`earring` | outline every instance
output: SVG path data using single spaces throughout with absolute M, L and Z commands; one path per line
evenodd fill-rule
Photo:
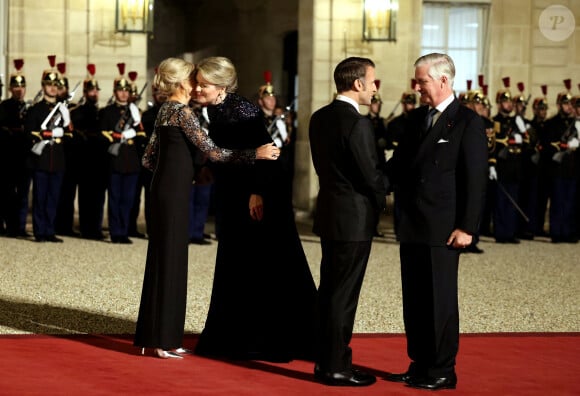
M 219 104 L 223 102 L 224 96 L 224 91 L 220 91 L 218 94 L 216 102 L 216 104 Z

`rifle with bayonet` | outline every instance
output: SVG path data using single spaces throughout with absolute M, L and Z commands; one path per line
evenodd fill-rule
M 393 118 L 394 118 L 395 113 L 399 106 L 400 106 L 401 102 L 402 101 L 398 101 L 394 107 L 385 120 L 385 123 L 387 123 Z
M 115 142 L 110 145 L 108 151 L 112 156 L 118 156 L 122 144 L 126 144 L 127 141 L 135 136 L 134 134 L 129 134 L 129 136 L 126 136 L 125 132 L 129 132 L 136 120 L 132 112 L 137 112 L 139 111 L 137 106 L 141 100 L 144 92 L 148 84 L 145 83 L 135 101 L 132 102 L 127 105 L 127 110 L 121 115 L 114 128 L 113 133 L 121 134 L 120 142 Z M 131 106 L 134 106 L 132 111 Z
M 20 116 L 23 117 L 28 109 L 32 106 L 40 101 L 43 96 L 43 89 L 40 89 L 37 93 L 33 99 L 25 102 L 25 105 L 20 108 Z
M 558 150 L 552 157 L 553 160 L 558 163 L 561 163 L 566 155 L 568 155 L 577 149 L 578 146 L 570 147 L 570 142 L 575 140 L 576 143 L 578 143 L 578 135 L 580 128 L 580 120 L 574 120 L 576 121 L 571 121 L 566 130 L 562 135 L 559 142 L 553 142 L 550 144 Z

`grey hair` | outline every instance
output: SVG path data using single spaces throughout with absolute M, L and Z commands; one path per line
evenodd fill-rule
M 431 53 L 422 56 L 416 60 L 414 66 L 417 67 L 428 65 L 429 67 L 428 74 L 435 80 L 439 80 L 443 76 L 447 77 L 449 83 L 449 87 L 452 88 L 453 86 L 455 74 L 455 66 L 451 57 L 446 54 L 438 53 Z

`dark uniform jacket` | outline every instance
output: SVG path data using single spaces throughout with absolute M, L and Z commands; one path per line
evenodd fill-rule
M 121 132 L 125 130 L 124 125 L 126 121 L 131 125 L 133 123 L 128 106 L 122 106 L 115 103 L 102 109 L 99 113 L 99 119 L 100 129 L 102 133 L 109 141 L 110 145 L 119 144 L 117 156 L 109 151 L 110 168 L 112 172 L 119 173 L 135 173 L 140 171 L 141 165 L 141 160 L 139 156 L 138 144 L 146 137 L 141 124 L 132 127 L 137 133 L 137 137 L 126 140 L 122 139 Z
M 52 129 L 55 127 L 62 127 L 61 122 L 56 125 L 48 121 L 46 130 L 42 130 L 41 126 L 54 107 L 58 103 L 50 103 L 43 99 L 28 110 L 25 120 L 24 127 L 25 132 L 33 144 L 43 141 L 47 143 L 39 156 L 30 152 L 29 157 L 31 160 L 32 169 L 49 172 L 65 171 L 65 157 L 62 137 L 52 138 Z

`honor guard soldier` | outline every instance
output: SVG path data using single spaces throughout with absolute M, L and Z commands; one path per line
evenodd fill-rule
M 409 126 L 409 113 L 416 108 L 418 101 L 418 97 L 417 93 L 414 89 L 417 83 L 415 79 L 410 79 L 411 89 L 402 93 L 400 100 L 391 113 L 392 115 L 398 105 L 402 105 L 402 113 L 395 117 L 388 117 L 387 128 L 387 150 L 396 150 L 399 142 L 405 133 L 407 133 Z M 397 236 L 398 234 L 398 227 L 400 215 L 400 211 L 399 204 L 397 200 L 397 193 L 396 189 L 393 193 L 393 213 L 394 231 Z
M 380 114 L 383 102 L 378 91 L 379 90 L 381 81 L 377 79 L 375 83 L 377 91 L 372 97 L 370 106 L 366 117 L 369 118 L 373 126 L 374 135 L 377 154 L 379 165 L 382 169 L 386 166 L 387 134 L 386 121 Z M 377 225 L 374 236 L 377 237 L 384 237 L 384 233 L 379 230 Z
M 129 219 L 129 237 L 145 238 L 145 234 L 140 232 L 139 232 L 137 223 L 141 207 L 141 196 L 148 188 L 150 176 L 149 176 L 151 172 L 143 167 L 141 167 L 130 214 Z M 127 73 L 130 83 L 130 93 L 129 102 L 138 106 L 141 100 L 141 95 L 138 90 L 136 82 L 138 75 L 138 71 L 131 71 Z M 137 150 L 140 160 L 142 157 L 149 138 L 137 140 Z
M 488 150 L 490 147 L 490 137 L 493 133 L 493 122 L 486 116 L 485 101 L 485 97 L 481 90 L 472 90 L 470 81 L 468 83 L 469 89 L 465 98 L 464 99 L 464 105 L 473 110 L 480 116 L 483 122 L 488 140 Z M 472 243 L 465 248 L 462 252 L 480 254 L 484 252 L 482 249 L 477 246 L 481 232 L 481 228 L 486 223 L 480 222 L 480 229 L 477 234 L 473 234 Z M 486 227 L 486 231 L 488 232 L 489 222 Z
M 29 236 L 26 230 L 27 219 L 29 204 L 29 193 L 31 181 L 31 172 L 27 163 L 30 147 L 30 138 L 24 132 L 23 124 L 29 105 L 24 99 L 26 92 L 26 79 L 21 71 L 24 64 L 23 59 L 14 59 L 15 72 L 9 76 L 8 89 L 10 93 L 10 97 L 0 103 L 0 163 L 0 230 L 4 230 L 9 237 L 25 237 Z
M 524 143 L 522 149 L 522 175 L 519 194 L 519 200 L 518 204 L 528 219 L 524 219 L 522 215 L 518 217 L 518 236 L 522 239 L 531 240 L 536 236 L 537 212 L 538 178 L 538 157 L 537 153 L 538 139 L 537 130 L 533 128 L 531 120 L 525 117 L 526 110 L 532 95 L 524 96 L 525 86 L 523 82 L 518 82 L 517 86 L 520 93 L 514 97 L 515 123 L 523 138 Z
M 477 113 L 481 116 L 484 124 L 487 139 L 488 153 L 488 163 L 490 167 L 495 165 L 496 161 L 493 158 L 493 152 L 495 148 L 495 140 L 494 123 L 490 117 L 491 109 L 491 103 L 488 94 L 488 85 L 484 83 L 484 75 L 480 74 L 478 77 L 478 84 L 480 89 L 474 93 L 473 101 L 473 107 Z M 486 195 L 480 227 L 480 235 L 493 236 L 492 227 L 492 221 L 495 203 L 496 189 L 496 181 L 489 178 L 486 189 Z
M 541 142 L 546 142 L 545 133 L 546 135 L 545 123 L 547 116 L 548 109 L 547 90 L 547 85 L 541 85 L 541 90 L 544 97 L 536 97 L 533 102 L 532 106 L 533 114 L 533 118 L 531 124 L 536 133 L 537 141 L 535 152 L 532 156 L 532 162 L 537 164 L 537 188 L 536 211 L 534 229 L 535 236 L 546 236 L 547 234 L 544 229 L 545 218 L 551 187 L 550 183 L 551 179 L 549 172 L 549 163 L 544 163 L 545 158 L 541 154 L 542 147 Z
M 60 197 L 57 209 L 57 214 L 55 220 L 55 225 L 56 235 L 77 236 L 80 235 L 74 231 L 74 205 L 79 178 L 82 171 L 81 164 L 82 153 L 81 148 L 82 142 L 76 133 L 74 133 L 74 123 L 70 123 L 69 128 L 70 134 L 65 134 L 63 141 L 66 167 L 64 172 Z M 69 94 L 69 81 L 66 75 L 66 63 L 62 62 L 56 65 L 60 76 L 58 88 L 57 99 L 60 102 L 70 110 L 75 107 L 69 102 L 74 98 L 76 87 Z
M 497 243 L 520 243 L 517 237 L 518 211 L 514 204 L 519 198 L 518 194 L 522 176 L 522 156 L 525 134 L 521 132 L 516 124 L 515 119 L 511 114 L 513 110 L 513 99 L 510 89 L 510 77 L 503 78 L 504 89 L 499 90 L 496 95 L 496 102 L 498 106 L 498 113 L 493 117 L 495 146 L 492 151 L 491 164 L 489 172 L 490 179 L 496 181 L 497 185 L 495 200 L 493 221 L 495 238 Z
M 60 83 L 60 74 L 54 69 L 55 63 L 55 55 L 48 56 L 51 69 L 43 71 L 42 79 L 43 99 L 28 110 L 24 125 L 24 130 L 33 139 L 32 153 L 33 185 L 33 229 L 36 242 L 62 242 L 63 240 L 55 236 L 55 223 L 56 211 L 60 194 L 65 166 L 65 158 L 62 140 L 70 123 L 70 115 L 67 106 L 57 100 L 58 87 Z
M 386 163 L 385 150 L 387 150 L 387 136 L 386 121 L 380 114 L 382 107 L 382 100 L 378 91 L 380 87 L 380 80 L 375 80 L 375 84 L 377 88 L 377 92 L 372 97 L 367 116 L 371 121 L 373 126 L 379 164 L 383 167 Z
M 263 120 L 268 132 L 272 138 L 277 147 L 281 148 L 280 156 L 277 161 L 281 174 L 276 176 L 284 179 L 283 185 L 285 186 L 289 195 L 292 193 L 293 158 L 288 146 L 290 143 L 290 139 L 284 118 L 285 114 L 276 114 L 275 110 L 277 106 L 277 100 L 274 88 L 271 82 L 272 78 L 272 72 L 268 70 L 263 73 L 265 84 L 260 86 L 258 90 L 258 105 L 261 110 Z
M 118 63 L 119 77 L 114 80 L 114 103 L 107 106 L 99 112 L 99 122 L 102 133 L 109 141 L 108 153 L 110 169 L 108 188 L 108 220 L 110 236 L 113 243 L 132 244 L 128 236 L 129 230 L 129 218 L 141 168 L 141 162 L 137 148 L 139 140 L 147 138 L 141 126 L 141 116 L 138 107 L 133 103 L 129 102 L 131 91 L 130 81 L 124 76 L 125 63 Z
M 552 242 L 557 243 L 561 242 L 574 243 L 578 242 L 575 226 L 575 203 L 578 178 L 577 152 L 579 145 L 579 134 L 580 122 L 576 124 L 575 112 L 570 91 L 571 87 L 571 80 L 567 79 L 563 81 L 567 91 L 559 93 L 557 97 L 558 114 L 547 120 L 545 126 L 548 141 L 542 143 L 542 154 L 550 164 L 550 174 L 552 178 L 552 189 L 550 198 L 549 221 L 549 231 Z
M 580 167 L 580 148 L 575 151 L 575 158 L 577 169 L 577 182 L 576 189 L 575 212 L 576 218 L 575 220 L 576 238 L 580 239 L 580 169 L 577 168 Z M 577 133 L 580 134 L 580 82 L 578 85 L 579 94 L 572 98 L 572 103 L 574 108 L 575 118 L 575 128 Z
M 414 89 L 416 84 L 416 79 L 411 79 L 411 89 L 402 93 L 401 98 L 395 109 L 400 104 L 402 107 L 402 113 L 395 117 L 388 116 L 387 121 L 387 150 L 395 150 L 401 137 L 406 131 L 408 124 L 408 114 L 417 107 L 418 97 L 417 93 Z
M 102 229 L 106 191 L 109 178 L 107 149 L 109 145 L 109 140 L 101 134 L 98 116 L 99 109 L 98 105 L 100 88 L 98 82 L 95 78 L 96 68 L 95 64 L 87 64 L 87 76 L 83 82 L 83 96 L 78 106 L 71 110 L 71 117 L 75 132 L 81 142 L 81 171 L 78 184 L 78 204 L 79 230 L 82 238 L 94 240 L 104 240 Z

